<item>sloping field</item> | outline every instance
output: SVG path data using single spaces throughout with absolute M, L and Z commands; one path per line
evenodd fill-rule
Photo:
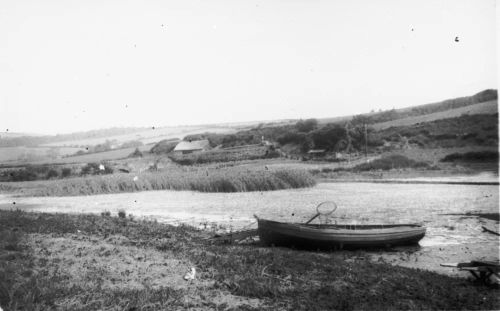
M 181 139 L 185 136 L 195 134 L 206 132 L 223 133 L 234 133 L 237 129 L 228 127 L 206 126 L 181 126 L 177 127 L 171 127 L 153 128 L 143 131 L 124 135 L 120 135 L 105 137 L 76 140 L 52 143 L 44 145 L 42 146 L 83 146 L 100 144 L 108 140 L 115 140 L 119 143 L 121 143 L 133 140 L 137 140 L 147 144 L 154 143 L 164 139 L 177 138 Z
M 32 133 L 27 133 L 11 132 L 5 131 L 1 133 L 0 134 L 0 139 L 11 138 L 15 138 L 25 136 L 41 136 L 40 134 Z
M 493 114 L 498 113 L 498 100 L 493 100 L 472 105 L 449 110 L 419 116 L 411 117 L 385 122 L 374 124 L 372 127 L 376 130 L 380 130 L 392 127 L 413 125 L 418 123 L 429 122 L 441 119 L 454 118 L 463 115 L 486 114 Z
M 135 147 L 119 149 L 102 152 L 73 156 L 63 157 L 65 158 L 52 159 L 46 155 L 46 150 L 51 148 L 37 147 L 15 147 L 13 148 L 0 148 L 0 163 L 10 165 L 27 164 L 27 163 L 35 165 L 52 163 L 50 164 L 86 163 L 122 159 L 128 157 L 135 149 Z M 21 153 L 18 157 L 14 157 L 15 153 L 8 153 L 4 154 L 3 149 L 13 149 L 28 150 L 25 152 L 39 152 L 38 156 L 34 159 L 26 162 L 19 158 L 23 154 Z M 153 144 L 149 144 L 138 147 L 141 152 L 149 151 L 153 146 Z M 73 154 L 82 148 L 77 148 L 63 147 L 62 149 L 71 150 L 71 153 L 65 154 Z M 21 152 L 20 150 L 15 152 Z M 1 160 L 6 159 L 8 160 Z
M 322 118 L 318 119 L 318 123 L 321 124 L 334 123 L 338 123 L 345 122 L 351 120 L 353 116 L 351 115 L 347 116 L 344 116 L 328 118 Z
M 126 148 L 96 153 L 74 156 L 58 159 L 50 162 L 55 164 L 72 163 L 84 163 L 97 162 L 111 160 L 122 159 L 128 157 L 132 153 L 133 153 L 136 148 L 132 147 L 130 148 Z M 150 143 L 149 145 L 144 145 L 137 148 L 143 152 L 148 151 L 154 146 Z
M 5 147 L 0 149 L 0 163 L 4 163 L 16 161 L 22 161 L 24 158 L 28 161 L 37 161 L 43 159 L 50 159 L 50 153 L 56 154 L 62 156 L 73 154 L 82 149 L 81 148 L 65 147 L 58 148 L 40 147 Z

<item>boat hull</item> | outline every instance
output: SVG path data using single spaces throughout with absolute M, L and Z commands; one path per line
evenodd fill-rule
M 413 224 L 401 225 L 319 225 L 288 223 L 279 222 L 262 219 L 258 219 L 258 231 L 261 242 L 265 245 L 283 246 L 310 249 L 329 249 L 374 248 L 416 244 L 425 236 L 426 228 L 422 226 Z

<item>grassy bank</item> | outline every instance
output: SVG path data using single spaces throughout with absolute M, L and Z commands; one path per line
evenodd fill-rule
M 387 155 L 380 158 L 367 163 L 363 163 L 356 166 L 352 168 L 352 171 L 357 172 L 376 170 L 406 169 L 408 168 L 419 169 L 428 169 L 432 167 L 428 163 L 420 161 L 416 161 L 407 157 L 403 155 L 395 154 Z
M 245 147 L 232 149 L 214 150 L 204 152 L 181 155 L 171 155 L 170 159 L 175 162 L 182 165 L 190 165 L 210 163 L 230 162 L 250 160 L 263 159 L 278 158 L 281 153 L 264 146 L 253 146 L 249 147 Z
M 417 161 L 400 154 L 388 154 L 368 162 L 363 162 L 353 166 L 348 166 L 326 167 L 309 170 L 313 175 L 325 178 L 335 178 L 348 173 L 355 174 L 352 176 L 369 177 L 374 174 L 380 177 L 380 172 L 384 171 L 386 172 L 400 170 L 405 170 L 412 174 L 418 171 L 432 171 L 439 170 L 439 167 L 430 165 L 429 163 L 422 161 Z
M 436 309 L 456 310 L 461 309 L 500 309 L 498 290 L 486 288 L 472 282 L 415 269 L 396 267 L 383 262 L 375 263 L 367 260 L 364 252 L 317 253 L 280 248 L 265 248 L 255 244 L 233 246 L 212 244 L 203 239 L 207 234 L 188 227 L 179 227 L 115 217 L 91 215 L 35 214 L 13 211 L 0 211 L 0 306 L 6 310 L 45 309 L 93 310 L 97 309 L 120 310 L 202 309 L 207 310 L 413 310 Z M 197 267 L 196 279 L 186 282 L 181 278 L 189 267 Z
M 148 172 L 136 175 L 132 174 L 118 174 L 65 179 L 12 184 L 24 195 L 41 196 L 62 196 L 85 195 L 156 190 L 189 190 L 205 192 L 231 192 L 264 191 L 308 187 L 315 185 L 315 180 L 306 170 L 279 169 L 275 170 L 267 170 L 263 168 L 252 168 L 232 167 L 220 169 L 195 168 L 183 170 L 171 170 L 160 172 Z

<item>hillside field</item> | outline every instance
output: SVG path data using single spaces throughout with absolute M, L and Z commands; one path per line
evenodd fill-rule
M 107 140 L 115 140 L 119 143 L 135 140 L 141 141 L 142 143 L 147 144 L 154 143 L 165 139 L 178 138 L 182 139 L 184 136 L 206 132 L 212 132 L 224 134 L 225 133 L 231 133 L 235 131 L 235 129 L 229 127 L 207 126 L 181 126 L 177 127 L 169 127 L 153 128 L 143 131 L 125 135 L 111 136 L 103 138 L 94 138 L 78 140 L 60 142 L 47 144 L 42 146 L 71 146 L 94 145 L 100 144 Z
M 24 159 L 30 162 L 35 162 L 39 161 L 43 159 L 50 160 L 51 158 L 50 154 L 53 152 L 61 156 L 65 156 L 69 155 L 74 154 L 79 151 L 84 149 L 80 148 L 70 147 L 5 147 L 0 149 L 0 164 L 4 164 L 8 162 L 18 162 Z
M 411 117 L 385 122 L 378 123 L 371 126 L 376 130 L 380 130 L 385 129 L 391 127 L 403 126 L 407 126 L 419 123 L 429 122 L 437 120 L 444 119 L 459 117 L 464 115 L 487 114 L 493 114 L 498 113 L 498 100 L 493 100 L 491 101 L 485 102 L 463 107 L 438 112 L 424 115 Z

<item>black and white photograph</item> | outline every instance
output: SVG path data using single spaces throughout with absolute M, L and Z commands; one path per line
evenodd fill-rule
M 500 310 L 499 147 L 498 93 L 500 10 L 497 0 L 98 0 L 0 0 L 0 311 L 38 310 L 211 310 L 215 311 L 300 310 Z

